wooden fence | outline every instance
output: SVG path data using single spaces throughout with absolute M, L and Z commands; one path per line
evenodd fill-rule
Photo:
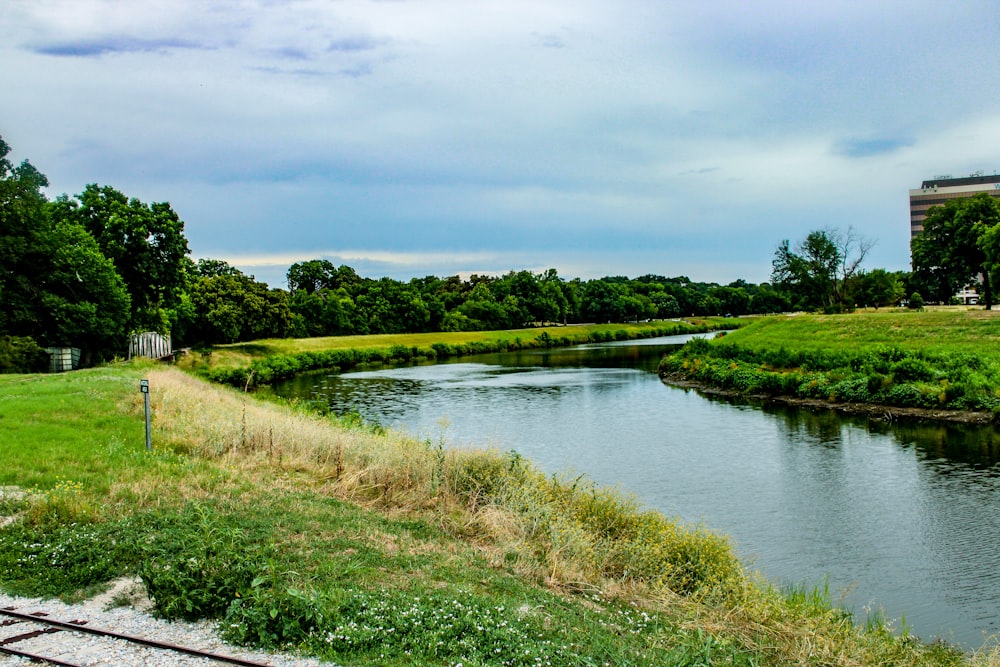
M 147 357 L 153 359 L 161 359 L 172 356 L 172 352 L 171 339 L 169 334 L 163 335 L 156 332 L 142 332 L 144 333 L 132 334 L 130 337 L 128 359 L 135 357 Z

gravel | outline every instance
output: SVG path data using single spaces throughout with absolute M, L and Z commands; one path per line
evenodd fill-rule
M 12 607 L 20 613 L 46 612 L 52 619 L 66 622 L 79 619 L 86 620 L 88 626 L 120 633 L 260 662 L 275 667 L 313 667 L 333 664 L 291 655 L 252 651 L 226 644 L 220 639 L 214 622 L 182 622 L 159 619 L 150 614 L 150 604 L 144 593 L 141 583 L 136 580 L 122 579 L 114 583 L 109 591 L 81 603 L 68 605 L 57 600 L 14 597 L 0 593 L 0 608 Z M 30 640 L 36 644 L 31 648 L 21 647 L 22 641 L 11 647 L 50 655 L 53 649 L 65 648 L 64 660 L 92 666 L 105 665 L 145 665 L 149 667 L 181 667 L 220 664 L 167 651 L 136 647 L 98 637 L 61 632 Z M 22 658 L 0 655 L 0 667 L 34 664 Z M 7 632 L 5 636 L 17 633 Z

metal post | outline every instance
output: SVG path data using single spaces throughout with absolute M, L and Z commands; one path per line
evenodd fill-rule
M 140 381 L 140 390 L 144 396 L 145 420 L 145 425 L 146 447 L 147 451 L 151 451 L 151 418 L 150 411 L 149 388 L 149 381 L 144 379 Z

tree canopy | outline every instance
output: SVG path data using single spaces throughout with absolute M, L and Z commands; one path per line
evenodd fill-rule
M 833 229 L 813 230 L 793 250 L 788 240 L 783 240 L 776 250 L 772 265 L 772 283 L 792 297 L 794 306 L 801 309 L 811 310 L 815 309 L 840 310 L 853 307 L 850 298 L 849 287 L 874 242 L 860 237 L 851 227 L 845 232 Z
M 48 184 L 47 178 L 26 161 L 16 168 L 8 160 L 9 146 L 0 138 L 0 263 L 0 335 L 30 338 L 43 346 L 78 346 L 97 359 L 112 356 L 122 348 L 122 339 L 127 331 L 131 299 L 112 261 L 103 255 L 96 241 L 81 224 L 53 216 L 51 206 L 41 189 Z
M 996 230 L 1000 221 L 1000 203 L 986 192 L 971 197 L 950 199 L 943 205 L 931 207 L 923 224 L 923 231 L 911 241 L 911 252 L 914 284 L 926 299 L 945 303 L 963 287 L 977 281 L 981 275 L 984 301 L 987 309 L 992 308 L 992 274 L 1000 259 L 1000 233 Z
M 133 328 L 163 330 L 167 325 L 166 310 L 177 305 L 186 280 L 183 260 L 189 253 L 183 222 L 167 202 L 146 204 L 135 198 L 130 198 L 112 187 L 89 184 L 77 197 L 60 196 L 50 207 L 54 220 L 80 224 L 96 240 L 102 253 L 113 262 L 131 297 L 130 322 Z

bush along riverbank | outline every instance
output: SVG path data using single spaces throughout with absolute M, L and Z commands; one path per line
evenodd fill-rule
M 696 339 L 662 361 L 658 371 L 666 381 L 685 382 L 743 395 L 825 402 L 839 407 L 852 406 L 863 412 L 884 408 L 908 410 L 916 414 L 973 421 L 988 421 L 1000 414 L 1000 363 L 991 340 L 996 328 L 993 322 L 968 327 L 977 318 L 958 313 L 926 320 L 917 314 L 879 316 L 875 314 L 770 318 L 714 340 Z M 924 322 L 936 327 L 937 342 L 927 343 L 927 331 L 921 331 Z
M 349 345 L 345 347 L 343 338 L 307 339 L 286 342 L 279 347 L 289 351 L 282 353 L 265 353 L 243 364 L 211 366 L 194 360 L 188 362 L 189 367 L 211 381 L 240 388 L 251 388 L 287 379 L 301 373 L 319 370 L 341 371 L 376 365 L 420 362 L 489 353 L 560 347 L 582 344 L 630 340 L 675 335 L 708 332 L 739 325 L 732 319 L 715 318 L 693 321 L 672 321 L 626 325 L 587 325 L 477 333 L 441 333 L 390 337 L 374 336 L 351 336 Z M 296 351 L 296 345 L 314 347 L 328 340 L 331 349 L 312 349 Z M 234 349 L 270 349 L 258 343 L 232 347 Z M 386 338 L 397 342 L 377 344 Z
M 743 570 L 726 538 L 644 508 L 633 499 L 576 476 L 544 474 L 515 453 L 468 451 L 316 415 L 301 408 L 272 404 L 169 368 L 129 365 L 54 376 L 0 376 L 2 418 L 16 420 L 0 454 L 0 587 L 11 594 L 87 598 L 122 576 L 138 576 L 160 616 L 172 619 L 211 619 L 231 642 L 304 653 L 345 665 L 413 666 L 744 665 L 999 665 L 1000 655 L 992 648 L 969 655 L 941 643 L 925 644 L 875 617 L 860 622 L 832 606 L 823 591 L 778 590 Z M 144 448 L 139 378 L 148 378 L 154 417 L 154 451 Z

